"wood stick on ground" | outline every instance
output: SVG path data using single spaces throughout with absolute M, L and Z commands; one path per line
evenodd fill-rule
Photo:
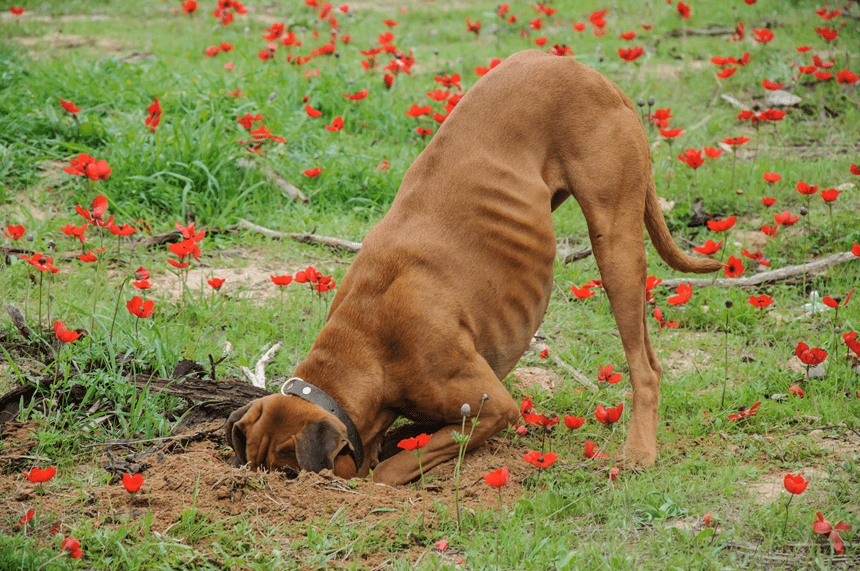
M 665 280 L 659 285 L 668 288 L 673 289 L 682 284 L 691 284 L 695 287 L 746 287 L 755 286 L 767 283 L 774 283 L 786 281 L 797 276 L 801 276 L 806 272 L 808 278 L 822 272 L 831 266 L 860 259 L 849 252 L 841 252 L 824 259 L 799 265 L 789 266 L 766 272 L 762 272 L 751 276 L 731 279 L 725 278 L 719 278 L 715 280 L 711 278 L 677 278 Z
M 279 351 L 283 344 L 282 342 L 277 342 L 258 359 L 255 366 L 255 371 L 252 373 L 248 367 L 241 366 L 240 369 L 244 375 L 251 383 L 255 387 L 264 389 L 266 388 L 265 365 L 273 359 L 275 354 Z
M 351 241 L 334 237 L 322 236 L 314 234 L 292 233 L 286 233 L 262 227 L 244 219 L 240 219 L 237 223 L 238 228 L 252 231 L 274 239 L 290 239 L 302 243 L 317 244 L 321 244 L 332 249 L 339 249 L 351 252 L 356 253 L 361 249 L 361 243 Z
M 22 312 L 13 303 L 7 303 L 6 309 L 13 323 L 25 339 L 30 339 L 31 332 L 26 322 L 26 320 Z
M 734 29 L 694 29 L 681 28 L 670 30 L 666 36 L 672 37 L 693 36 L 711 36 L 730 35 L 734 34 Z
M 303 204 L 309 204 L 309 200 L 307 196 L 302 193 L 301 190 L 293 185 L 273 169 L 267 165 L 262 165 L 254 161 L 240 158 L 236 160 L 236 164 L 241 168 L 259 170 L 269 182 L 279 189 L 292 200 L 301 202 Z

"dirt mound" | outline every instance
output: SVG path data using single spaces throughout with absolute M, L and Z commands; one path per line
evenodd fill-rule
M 9 422 L 1 438 L 11 446 L 4 451 L 5 474 L 0 475 L 0 528 L 5 533 L 12 532 L 28 509 L 41 506 L 45 531 L 58 524 L 67 532 L 87 521 L 99 526 L 119 526 L 148 517 L 151 531 L 193 544 L 207 543 L 206 535 L 194 537 L 195 525 L 204 527 L 240 517 L 251 529 L 258 530 L 261 550 L 279 549 L 262 531 L 281 525 L 280 542 L 298 539 L 307 533 L 305 524 L 336 521 L 344 525 L 358 522 L 382 530 L 391 528 L 391 537 L 400 536 L 397 528 L 419 521 L 422 511 L 421 484 L 393 488 L 362 479 L 342 480 L 329 473 L 301 473 L 293 480 L 280 473 L 253 473 L 246 469 L 232 467 L 233 454 L 223 436 L 222 421 L 198 427 L 193 434 L 161 442 L 151 447 L 120 445 L 105 446 L 83 463 L 61 471 L 56 478 L 44 486 L 44 495 L 21 474 L 32 466 L 48 466 L 47 459 L 32 456 L 39 424 Z M 536 470 L 522 459 L 528 449 L 501 435 L 465 457 L 460 474 L 461 512 L 466 517 L 480 509 L 498 509 L 498 493 L 484 482 L 482 475 L 506 465 L 512 474 L 511 482 L 503 491 L 504 502 L 511 503 L 525 493 L 524 480 Z M 454 514 L 455 462 L 449 462 L 430 471 L 426 476 L 426 534 Z M 140 491 L 132 496 L 122 486 L 120 474 L 126 469 L 142 471 L 145 481 Z M 426 549 L 413 536 L 414 546 L 401 546 L 415 554 Z M 448 511 L 444 519 L 436 512 Z

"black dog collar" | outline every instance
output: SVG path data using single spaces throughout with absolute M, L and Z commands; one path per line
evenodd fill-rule
M 333 414 L 347 427 L 347 438 L 352 447 L 351 453 L 355 462 L 357 471 L 361 469 L 364 459 L 362 442 L 354 423 L 346 412 L 333 398 L 317 387 L 297 377 L 293 377 L 287 380 L 281 387 L 281 394 L 297 396 Z

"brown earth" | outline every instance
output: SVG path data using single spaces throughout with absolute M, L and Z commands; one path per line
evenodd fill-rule
M 398 552 L 414 561 L 429 549 L 422 544 L 422 537 L 432 536 L 440 524 L 449 525 L 454 512 L 455 462 L 449 462 L 430 471 L 426 476 L 426 511 L 423 530 L 417 524 L 422 514 L 421 483 L 395 488 L 360 479 L 342 480 L 329 473 L 302 473 L 290 481 L 281 473 L 252 473 L 244 468 L 232 468 L 233 454 L 224 441 L 221 421 L 197 428 L 198 442 L 178 440 L 147 457 L 151 465 L 143 470 L 144 486 L 134 497 L 124 489 L 118 472 L 107 481 L 103 465 L 112 470 L 126 465 L 122 459 L 141 449 L 127 446 L 102 447 L 87 460 L 63 470 L 44 487 L 44 495 L 21 474 L 32 466 L 48 467 L 48 461 L 32 455 L 38 448 L 35 436 L 39 424 L 9 422 L 1 438 L 12 445 L 0 458 L 6 469 L 0 478 L 0 528 L 3 533 L 21 532 L 18 521 L 29 509 L 38 507 L 44 515 L 38 535 L 46 536 L 57 524 L 66 536 L 85 523 L 103 527 L 119 527 L 134 521 L 140 523 L 151 512 L 150 531 L 203 550 L 212 539 L 188 537 L 189 528 L 180 523 L 183 515 L 196 508 L 196 522 L 233 524 L 240 517 L 251 529 L 260 530 L 257 539 L 261 550 L 291 549 L 290 544 L 305 535 L 307 526 L 340 520 L 342 525 L 358 524 L 393 537 L 403 537 L 403 526 L 415 527 L 410 542 L 399 546 Z M 464 459 L 460 475 L 461 513 L 467 525 L 474 525 L 471 515 L 480 510 L 499 508 L 498 492 L 486 484 L 481 475 L 505 466 L 511 473 L 511 483 L 502 490 L 503 502 L 510 504 L 527 492 L 523 481 L 536 470 L 522 459 L 530 449 L 501 434 Z M 384 562 L 368 555 L 361 563 L 370 567 Z M 453 559 L 458 555 L 453 549 L 443 554 Z M 279 525 L 277 535 L 264 532 Z M 31 534 L 35 518 L 28 526 Z

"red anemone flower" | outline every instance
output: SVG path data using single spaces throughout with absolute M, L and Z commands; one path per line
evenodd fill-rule
M 707 156 L 711 158 L 717 158 L 721 156 L 722 155 L 722 151 L 713 147 L 704 147 L 704 151 Z
M 668 298 L 667 302 L 673 305 L 682 305 L 687 303 L 691 299 L 692 293 L 692 284 L 680 284 L 676 290 L 677 295 Z
M 858 334 L 857 332 L 849 332 L 843 334 L 843 341 L 850 350 L 855 353 L 858 359 L 860 359 L 860 341 L 857 340 Z
M 789 387 L 789 391 L 793 394 L 792 395 L 796 396 L 800 398 L 804 398 L 805 394 L 802 388 L 801 388 L 797 385 L 793 385 Z
M 213 278 L 209 280 L 207 280 L 208 285 L 217 290 L 219 290 L 223 285 L 226 280 L 223 278 Z
M 83 555 L 79 542 L 75 538 L 70 536 L 61 543 L 61 554 L 68 554 L 70 558 L 75 559 L 79 558 Z
M 609 456 L 605 454 L 600 453 L 599 451 L 595 451 L 596 444 L 586 439 L 584 447 L 584 456 L 587 458 L 609 458 Z
M 784 478 L 784 487 L 790 494 L 799 495 L 805 491 L 809 482 L 799 475 L 797 477 L 790 474 L 786 474 Z
M 746 137 L 740 136 L 742 137 L 735 137 L 725 138 L 722 142 L 728 145 L 735 146 L 739 146 L 751 140 Z
M 290 284 L 293 280 L 293 275 L 284 275 L 282 276 L 270 276 L 274 284 L 282 287 Z
M 67 330 L 66 325 L 62 321 L 56 320 L 54 326 L 55 336 L 61 341 L 65 343 L 71 343 L 78 339 L 82 334 L 74 330 Z
M 552 452 L 544 454 L 538 451 L 532 451 L 524 456 L 524 460 L 535 467 L 542 468 L 550 467 L 557 459 L 558 455 Z
M 133 494 L 139 491 L 144 482 L 143 474 L 137 474 L 133 475 L 128 474 L 124 474 L 122 478 L 122 482 L 124 487 L 129 493 Z
M 60 99 L 61 106 L 65 109 L 64 110 L 72 114 L 75 114 L 81 111 L 73 102 Z
M 656 299 L 653 295 L 652 290 L 663 281 L 663 280 L 654 276 L 649 276 L 646 280 L 646 301 L 649 303 L 656 303 Z
M 763 197 L 762 199 L 761 197 L 761 202 L 765 207 L 769 207 L 775 204 L 776 200 L 776 198 L 768 197 Z
M 847 305 L 853 293 L 853 288 L 847 295 L 845 299 L 840 301 L 839 296 L 835 299 L 828 296 L 822 297 L 822 302 L 829 307 L 834 309 L 843 306 Z
M 602 405 L 598 405 L 594 414 L 595 418 L 604 425 L 611 425 L 619 420 L 623 411 L 623 402 L 616 407 L 612 408 L 606 408 Z
M 825 41 L 831 41 L 837 38 L 838 34 L 839 34 L 838 30 L 834 29 L 831 30 L 829 26 L 823 28 L 819 27 L 815 28 L 815 32 L 821 36 Z
M 757 409 L 761 404 L 761 402 L 757 402 L 749 408 L 741 407 L 737 413 L 728 415 L 727 419 L 731 420 L 736 421 L 753 416 L 758 412 Z
M 144 301 L 138 296 L 134 296 L 131 300 L 127 301 L 126 305 L 129 312 L 133 315 L 139 318 L 146 318 L 152 315 L 155 312 L 154 301 L 150 300 Z
M 162 110 L 158 98 L 154 96 L 154 102 L 148 106 L 148 116 L 145 121 L 145 125 L 150 126 L 151 133 L 153 133 L 158 125 L 162 114 Z
M 734 278 L 739 276 L 743 273 L 745 269 L 743 265 L 742 260 L 733 256 L 730 256 L 729 259 L 724 267 L 724 272 L 727 278 Z
M 783 83 L 773 82 L 768 79 L 764 79 L 762 82 L 762 85 L 765 89 L 774 91 L 783 88 Z
M 635 60 L 644 55 L 644 47 L 640 46 L 637 46 L 625 49 L 619 48 L 618 51 L 620 58 L 628 62 L 631 62 Z
M 718 232 L 722 232 L 728 230 L 733 227 L 736 221 L 737 217 L 736 216 L 732 216 L 728 218 L 723 220 L 708 220 L 707 223 L 708 227 L 713 231 Z
M 690 7 L 682 2 L 677 2 L 676 8 L 680 16 L 685 19 L 690 19 L 691 12 Z
M 369 93 L 369 89 L 364 89 L 359 91 L 352 94 L 344 93 L 343 96 L 348 99 L 354 101 L 359 101 L 367 97 Z
M 315 118 L 320 116 L 322 115 L 322 111 L 317 110 L 313 108 L 309 105 L 305 105 L 305 110 L 307 114 L 311 117 Z
M 580 299 L 584 299 L 589 297 L 595 295 L 596 292 L 589 291 L 591 286 L 587 284 L 582 287 L 583 288 L 578 288 L 574 285 L 571 286 L 571 291 L 576 297 Z
M 735 67 L 726 67 L 719 72 L 714 75 L 720 78 L 727 78 L 733 76 L 738 69 Z
M 749 301 L 750 304 L 756 307 L 761 308 L 769 306 L 773 302 L 773 298 L 764 294 L 758 296 L 750 296 Z
M 105 160 L 99 160 L 86 166 L 85 171 L 85 175 L 92 180 L 106 180 L 111 174 L 112 170 L 107 161 Z
M 503 486 L 508 484 L 510 480 L 510 475 L 507 468 L 504 467 L 488 474 L 483 474 L 486 483 L 494 488 L 500 488 Z
M 762 174 L 765 181 L 772 184 L 778 182 L 782 178 L 779 174 L 771 172 L 766 172 Z
M 797 357 L 806 365 L 814 366 L 819 364 L 826 360 L 828 353 L 820 348 L 810 348 L 805 342 L 799 342 L 796 347 L 795 352 Z
M 479 37 L 481 26 L 481 21 L 479 20 L 473 23 L 472 23 L 468 17 L 466 17 L 467 30 L 476 34 L 476 38 Z
M 716 244 L 712 239 L 708 239 L 703 246 L 693 248 L 694 251 L 705 255 L 712 255 L 716 253 L 720 248 L 724 242 L 723 240 Z
M 659 133 L 665 138 L 670 139 L 677 137 L 683 134 L 683 129 L 668 129 L 666 130 L 662 129 L 658 129 Z
M 766 28 L 763 29 L 753 30 L 755 36 L 753 40 L 759 43 L 768 43 L 774 39 L 774 33 L 770 30 Z
M 754 260 L 758 263 L 764 266 L 770 266 L 770 263 L 764 259 L 763 255 L 760 251 L 756 251 L 754 254 L 749 252 L 743 247 L 741 254 L 746 257 Z
M 761 231 L 767 236 L 775 236 L 777 233 L 777 229 L 779 228 L 779 224 L 777 224 L 773 226 L 772 227 L 764 225 L 761 226 Z
M 5 235 L 12 240 L 15 241 L 23 237 L 25 232 L 25 227 L 22 225 L 8 225 L 6 229 L 3 230 L 4 235 Z
M 686 149 L 684 153 L 678 155 L 678 159 L 680 160 L 692 168 L 696 169 L 704 163 L 705 159 L 701 155 L 701 151 L 694 149 Z
M 821 198 L 827 203 L 835 201 L 838 197 L 841 192 L 833 188 L 825 190 L 822 190 L 820 194 Z
M 814 522 L 813 527 L 815 532 L 823 535 L 827 535 L 832 542 L 834 551 L 841 556 L 844 552 L 844 544 L 838 532 L 850 530 L 850 525 L 840 520 L 835 526 L 823 517 L 822 512 L 816 512 L 818 520 Z
M 564 423 L 567 428 L 572 430 L 580 428 L 585 423 L 585 417 L 568 416 L 566 415 L 562 418 L 564 419 Z
M 432 436 L 431 434 L 420 434 L 418 436 L 402 440 L 398 443 L 398 447 L 408 451 L 422 448 L 427 445 Z
M 430 106 L 421 106 L 414 104 L 404 113 L 411 117 L 416 118 L 427 114 L 431 114 L 433 111 Z
M 810 196 L 816 193 L 818 189 L 818 185 L 810 185 L 800 180 L 796 186 L 797 191 L 801 194 Z
M 333 132 L 340 131 L 343 127 L 344 122 L 342 117 L 338 115 L 333 121 L 331 125 L 325 125 L 326 130 Z
M 789 227 L 796 223 L 800 217 L 791 215 L 789 211 L 784 211 L 779 214 L 773 216 L 776 223 Z
M 434 131 L 432 130 L 434 129 L 418 127 L 414 131 L 419 135 L 423 137 L 425 136 L 432 135 Z
M 28 472 L 24 472 L 23 475 L 29 480 L 34 483 L 44 483 L 50 481 L 55 476 L 57 471 L 55 467 L 52 466 L 44 470 L 37 468 L 33 468 Z
M 599 373 L 597 379 L 599 381 L 603 381 L 609 384 L 614 384 L 619 382 L 622 377 L 621 373 L 613 373 L 613 365 L 608 365 L 605 367 L 599 364 Z
M 29 509 L 23 517 L 19 519 L 19 523 L 20 525 L 24 525 L 30 521 L 33 517 L 35 514 L 35 509 Z
M 301 172 L 306 176 L 309 177 L 316 177 L 320 175 L 322 170 L 320 167 L 316 167 L 312 169 L 307 169 Z

